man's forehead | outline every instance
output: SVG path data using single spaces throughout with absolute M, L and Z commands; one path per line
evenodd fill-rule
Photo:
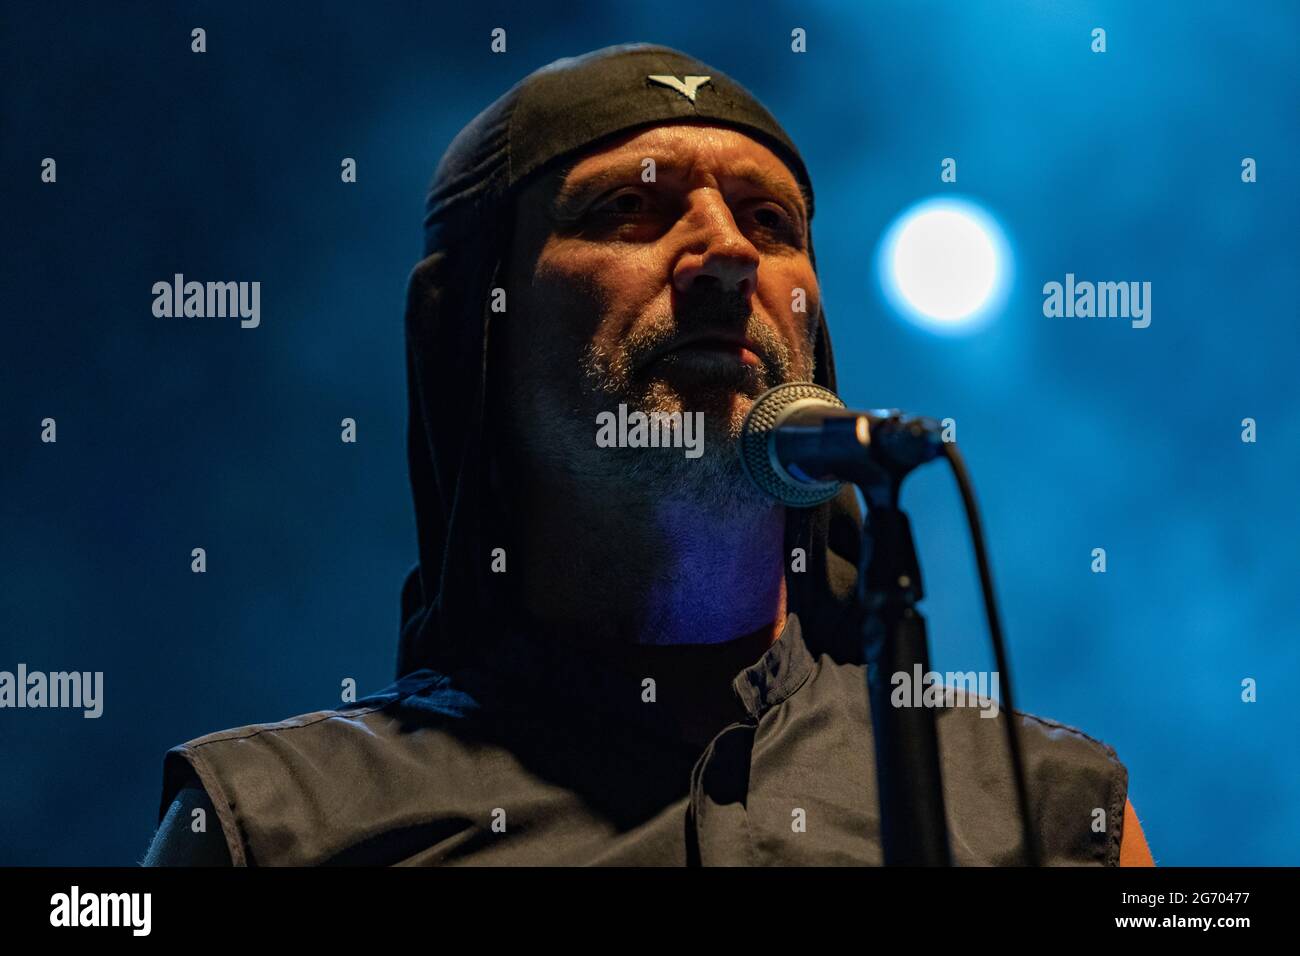
M 579 176 L 631 158 L 638 160 L 660 154 L 666 159 L 687 163 L 708 160 L 724 163 L 744 160 L 755 164 L 795 185 L 797 181 L 785 163 L 767 146 L 739 130 L 726 127 L 689 123 L 661 124 L 635 132 L 589 151 L 572 164 L 569 176 Z
M 634 132 L 594 148 L 552 171 L 529 190 L 560 199 L 578 196 L 584 185 L 623 175 L 641 175 L 647 159 L 654 160 L 656 173 L 684 173 L 701 167 L 718 176 L 747 179 L 773 188 L 797 203 L 799 212 L 806 216 L 807 203 L 800 184 L 785 162 L 766 145 L 736 129 L 693 123 L 671 123 Z

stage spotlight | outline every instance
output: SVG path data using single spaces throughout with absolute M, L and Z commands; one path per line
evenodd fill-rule
M 1012 261 L 1008 244 L 999 225 L 983 208 L 968 200 L 938 196 L 918 203 L 899 215 L 882 238 L 876 268 L 886 299 L 903 317 L 928 330 L 954 334 L 968 333 L 986 325 L 1004 302 L 1010 284 Z

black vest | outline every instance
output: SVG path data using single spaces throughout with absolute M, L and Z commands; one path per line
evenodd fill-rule
M 214 733 L 175 747 L 165 755 L 162 813 L 192 772 L 212 798 L 235 865 L 404 864 L 802 865 L 882 863 L 874 759 L 863 667 L 809 652 L 798 616 L 790 614 L 780 640 L 732 683 L 747 716 L 725 728 L 702 750 L 683 741 L 674 723 L 648 697 L 644 680 L 613 672 L 560 642 L 509 638 L 480 663 L 449 675 L 417 670 L 376 695 L 336 709 Z M 1018 712 L 1034 823 L 1047 865 L 1117 865 L 1128 774 L 1111 748 L 1070 727 Z M 951 849 L 957 865 L 1009 865 L 1024 860 L 1003 722 L 1009 715 L 971 705 L 936 710 Z M 673 675 L 645 675 L 662 683 Z

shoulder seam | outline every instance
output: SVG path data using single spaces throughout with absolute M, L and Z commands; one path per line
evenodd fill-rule
M 381 711 L 393 706 L 445 677 L 441 674 L 430 678 L 403 692 L 396 693 L 392 699 L 366 707 L 358 707 L 350 711 L 332 710 L 316 712 L 302 716 L 315 718 L 298 723 L 290 723 L 294 718 L 277 722 L 250 725 L 225 731 L 219 731 L 186 743 L 185 747 L 194 751 L 212 744 L 235 740 L 251 739 L 263 733 L 289 731 L 306 728 L 329 719 L 348 719 L 367 716 Z M 249 732 L 240 733 L 241 729 Z
M 1050 719 L 1016 709 L 1012 709 L 1012 713 L 1020 717 L 1029 719 L 1051 728 L 1067 731 L 1099 746 L 1112 758 L 1118 760 L 1118 756 L 1114 747 L 1099 739 L 1094 737 L 1075 727 Z

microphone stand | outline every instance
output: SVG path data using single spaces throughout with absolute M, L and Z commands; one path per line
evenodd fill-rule
M 869 504 L 862 534 L 862 555 L 856 596 L 862 612 L 861 637 L 867 671 L 867 687 L 874 736 L 883 856 L 886 865 L 951 866 L 934 709 L 906 700 L 903 706 L 892 706 L 892 675 L 905 674 L 911 684 L 930 670 L 925 620 L 915 605 L 924 594 L 912 530 L 906 513 L 897 507 L 900 480 L 891 476 L 885 481 L 858 484 Z M 924 689 L 912 687 L 914 695 Z
M 991 640 L 1002 681 L 1002 705 L 1009 714 L 1004 723 L 1026 864 L 1042 865 L 1042 849 L 1030 803 L 1006 652 L 978 510 L 966 465 L 955 444 L 941 439 L 939 423 L 890 409 L 859 412 L 848 410 L 834 393 L 809 383 L 786 383 L 769 390 L 752 406 L 742 431 L 741 460 L 747 474 L 760 489 L 794 507 L 809 507 L 831 499 L 845 480 L 858 486 L 868 503 L 856 591 L 875 745 L 883 854 L 886 865 L 951 865 L 934 710 L 911 701 L 900 707 L 892 706 L 892 677 L 898 673 L 922 682 L 930 666 L 925 623 L 916 605 L 924 593 L 909 518 L 898 506 L 902 479 L 916 467 L 940 457 L 947 458 L 960 491 L 971 531 Z
M 877 772 L 882 847 L 885 865 L 951 866 L 934 709 L 922 706 L 893 707 L 891 677 L 901 672 L 911 680 L 930 671 L 925 620 L 915 606 L 924 593 L 910 522 L 898 505 L 901 481 L 913 468 L 939 454 L 927 432 L 893 412 L 873 445 L 867 419 L 849 411 L 815 407 L 812 427 L 784 427 L 773 439 L 783 461 L 800 463 L 791 469 L 800 479 L 814 481 L 831 475 L 859 486 L 869 506 L 862 533 L 863 558 L 860 563 L 857 590 Z M 796 424 L 801 416 L 793 411 L 787 421 Z

